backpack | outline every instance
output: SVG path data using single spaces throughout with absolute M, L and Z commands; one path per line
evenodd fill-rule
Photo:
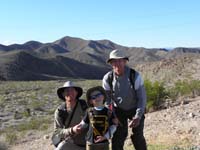
M 134 69 L 130 68 L 130 72 L 129 79 L 130 81 L 134 91 L 135 91 L 135 81 L 136 71 Z M 113 88 L 112 84 L 114 76 L 114 74 L 113 76 L 114 72 L 112 70 L 108 77 L 108 83 L 112 92 L 113 92 Z
M 136 94 L 135 86 L 135 82 L 136 72 L 134 69 L 130 68 L 129 80 L 130 80 L 132 87 L 132 88 Z M 114 92 L 113 89 L 112 81 L 113 83 L 114 74 L 113 70 L 109 72 L 111 73 L 108 75 L 108 83 L 110 87 L 111 91 L 111 96 L 112 98 Z

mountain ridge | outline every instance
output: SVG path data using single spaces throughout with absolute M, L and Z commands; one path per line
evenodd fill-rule
M 178 47 L 173 49 L 169 51 L 163 48 L 152 48 L 150 49 L 142 47 L 128 47 L 117 44 L 109 40 L 86 40 L 79 38 L 66 36 L 50 43 L 43 43 L 36 41 L 29 41 L 23 44 L 13 44 L 7 46 L 0 44 L 0 80 L 50 80 L 61 79 L 71 77 L 76 78 L 97 79 L 101 79 L 104 73 L 109 70 L 110 66 L 105 62 L 108 58 L 111 51 L 115 49 L 121 49 L 127 52 L 129 56 L 129 66 L 134 67 L 139 64 L 145 64 L 162 61 L 166 59 L 178 59 L 182 57 L 194 57 L 200 55 L 200 48 L 190 48 Z M 35 69 L 39 67 L 44 69 Z M 24 57 L 16 57 L 21 55 Z

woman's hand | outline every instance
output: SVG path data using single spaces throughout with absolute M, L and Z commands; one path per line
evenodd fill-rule
M 76 134 L 80 134 L 82 130 L 82 125 L 80 124 L 75 125 L 73 128 L 72 126 L 72 131 Z

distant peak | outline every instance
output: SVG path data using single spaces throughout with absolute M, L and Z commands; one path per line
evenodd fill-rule
M 30 40 L 32 41 L 25 42 L 24 45 L 37 44 L 44 44 L 38 41 Z

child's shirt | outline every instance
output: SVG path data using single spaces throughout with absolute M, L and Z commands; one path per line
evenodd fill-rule
M 107 142 L 109 138 L 111 138 L 116 129 L 116 125 L 114 124 L 112 120 L 116 117 L 115 116 L 112 111 L 105 107 L 92 107 L 94 108 L 89 108 L 86 112 L 86 113 L 81 123 L 83 125 L 87 124 L 89 125 L 89 129 L 86 138 L 86 140 L 91 143 L 94 143 L 94 138 L 95 140 L 97 136 L 102 136 L 106 137 L 107 140 L 101 141 L 103 142 Z

